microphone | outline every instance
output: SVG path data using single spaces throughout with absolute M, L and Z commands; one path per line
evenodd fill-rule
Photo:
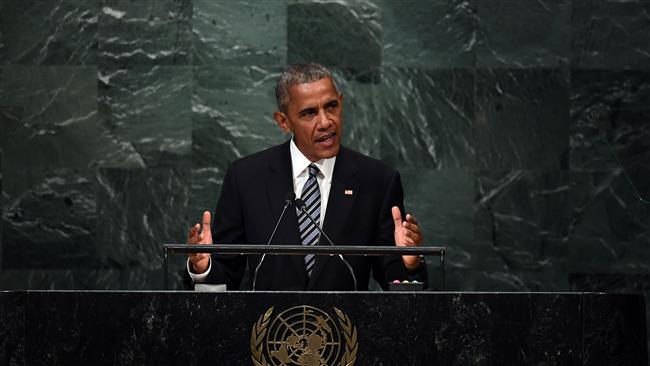
M 274 237 L 281 221 L 288 207 L 292 205 L 294 201 L 295 195 L 294 191 L 289 191 L 286 196 L 281 213 L 270 236 L 266 245 L 269 245 Z M 260 261 L 256 267 L 254 273 L 253 279 L 252 290 L 255 291 L 256 284 L 256 280 L 258 275 L 259 270 L 265 258 L 267 253 L 264 253 Z
M 315 221 L 309 213 L 306 208 L 305 202 L 301 198 L 296 198 L 294 201 L 296 208 L 305 213 L 309 220 L 316 226 L 319 231 L 326 239 L 331 246 L 337 246 L 333 242 Z M 357 280 L 353 270 L 351 266 L 347 260 L 339 253 L 338 256 L 343 262 L 346 266 L 351 275 L 354 285 L 354 290 L 357 291 Z

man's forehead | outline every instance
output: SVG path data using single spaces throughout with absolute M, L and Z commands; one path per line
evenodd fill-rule
M 292 99 L 316 98 L 329 97 L 337 98 L 338 93 L 334 84 L 330 78 L 324 78 L 316 81 L 296 84 L 289 87 L 289 92 Z
M 319 106 L 319 105 L 328 103 L 337 99 L 339 95 L 332 81 L 328 78 L 325 78 L 318 81 L 293 85 L 289 90 L 289 95 L 287 107 L 293 109 L 302 110 L 306 108 L 314 108 Z

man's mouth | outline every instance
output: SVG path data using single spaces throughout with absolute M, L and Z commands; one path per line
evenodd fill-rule
M 333 141 L 334 137 L 335 139 L 336 133 L 333 132 L 326 135 L 324 135 L 316 139 L 316 141 L 317 143 L 326 142 L 330 140 L 331 138 Z

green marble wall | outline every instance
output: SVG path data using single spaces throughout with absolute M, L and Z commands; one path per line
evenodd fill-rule
M 0 148 L 1 198 L 0 289 L 160 289 L 161 242 L 184 242 L 186 229 L 204 209 L 214 208 L 226 166 L 235 159 L 281 142 L 286 138 L 273 123 L 275 77 L 289 63 L 314 59 L 332 67 L 345 98 L 345 142 L 349 146 L 390 163 L 402 172 L 408 209 L 420 218 L 428 244 L 448 246 L 447 287 L 452 290 L 545 291 L 586 290 L 649 292 L 650 277 L 650 205 L 639 198 L 650 199 L 650 2 L 642 1 L 559 0 L 555 1 L 395 0 L 316 2 L 307 1 L 147 0 L 0 0 Z M 182 259 L 174 259 L 173 287 L 181 287 Z

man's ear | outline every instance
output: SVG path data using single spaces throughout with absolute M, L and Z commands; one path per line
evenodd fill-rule
M 291 131 L 286 115 L 281 112 L 277 111 L 273 113 L 273 118 L 278 126 L 286 133 L 290 133 Z

